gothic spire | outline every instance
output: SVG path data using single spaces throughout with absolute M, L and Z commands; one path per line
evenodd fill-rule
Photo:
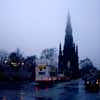
M 67 23 L 65 31 L 67 34 L 72 34 L 72 30 L 71 21 L 70 12 L 68 11 L 67 19 Z
M 64 48 L 68 47 L 72 47 L 73 45 L 73 37 L 72 32 L 71 19 L 69 11 L 67 17 L 67 22 L 65 32 L 66 32 L 65 37 L 65 41 Z
M 76 57 L 78 61 L 78 45 L 76 45 Z
M 62 53 L 61 42 L 59 45 L 59 50 L 58 63 L 58 72 L 61 73 L 62 71 L 62 62 L 63 64 L 62 59 Z
M 62 49 L 61 46 L 61 42 L 59 45 L 59 52 L 60 54 Z

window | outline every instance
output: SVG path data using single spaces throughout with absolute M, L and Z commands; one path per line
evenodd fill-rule
M 50 72 L 50 76 L 53 77 L 51 76 L 56 76 L 56 73 L 54 72 Z
M 39 72 L 39 75 L 45 75 L 45 72 Z

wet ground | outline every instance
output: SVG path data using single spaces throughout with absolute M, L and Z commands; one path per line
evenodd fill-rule
M 60 83 L 50 87 L 46 86 L 42 88 L 38 86 L 35 86 L 34 83 L 22 84 L 23 85 L 16 84 L 18 85 L 12 84 L 4 85 L 0 85 L 0 100 L 100 100 L 100 92 L 96 92 L 96 94 L 94 91 L 94 93 L 86 91 L 84 87 L 84 82 L 81 80 L 71 80 L 73 81 L 62 83 Z

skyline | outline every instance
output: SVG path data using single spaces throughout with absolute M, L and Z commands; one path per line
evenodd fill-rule
M 37 0 L 38 1 L 32 0 L 8 0 L 10 1 L 5 0 L 1 0 L 0 3 L 0 40 L 3 42 L 0 42 L 0 49 L 3 49 L 9 51 L 13 51 L 17 48 L 20 48 L 26 55 L 37 54 L 37 55 L 45 48 L 50 48 L 54 47 L 58 48 L 61 41 L 62 45 L 64 43 L 65 31 L 66 24 L 67 20 L 68 8 L 70 11 L 72 28 L 73 30 L 73 38 L 77 45 L 77 40 L 78 42 L 79 50 L 79 55 L 80 59 L 82 59 L 86 57 L 88 57 L 92 60 L 94 65 L 98 67 L 99 67 L 100 63 L 100 59 L 99 55 L 100 47 L 99 42 L 100 42 L 99 38 L 100 36 L 99 32 L 100 32 L 100 19 L 99 9 L 100 9 L 99 5 L 100 1 L 98 0 L 92 0 L 94 1 L 88 0 L 89 1 L 83 0 L 85 1 L 77 0 L 76 2 L 72 0 L 54 0 L 56 1 L 50 0 L 41 0 L 43 1 Z

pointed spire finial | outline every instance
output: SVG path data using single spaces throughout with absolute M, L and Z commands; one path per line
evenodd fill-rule
M 68 9 L 67 21 L 66 29 L 65 32 L 68 33 L 72 34 L 72 30 L 71 23 L 70 11 Z
M 62 50 L 61 43 L 60 41 L 59 48 L 59 55 L 62 55 Z
M 69 9 L 68 11 L 67 19 L 67 23 L 71 24 L 70 13 Z
M 65 31 L 66 32 L 65 37 L 65 43 L 64 48 L 69 46 L 72 47 L 73 45 L 73 37 L 72 32 L 71 19 L 69 11 L 68 12 L 67 19 L 67 23 Z
M 59 47 L 61 50 L 61 43 L 60 41 Z

